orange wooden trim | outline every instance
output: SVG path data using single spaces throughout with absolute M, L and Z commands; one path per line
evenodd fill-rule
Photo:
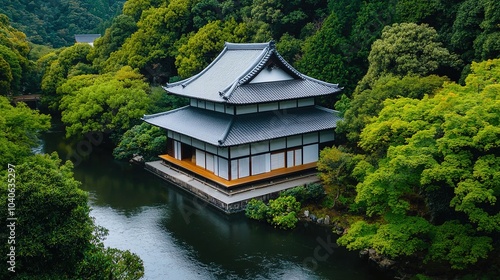
M 288 168 L 282 168 L 273 170 L 269 172 L 250 176 L 233 180 L 227 180 L 222 178 L 207 170 L 196 165 L 189 160 L 179 160 L 166 154 L 158 156 L 162 159 L 177 166 L 181 167 L 210 180 L 225 187 L 229 188 L 262 180 L 269 179 L 279 176 L 285 175 L 297 172 L 316 168 L 317 164 L 316 162 L 306 164 L 292 167 Z

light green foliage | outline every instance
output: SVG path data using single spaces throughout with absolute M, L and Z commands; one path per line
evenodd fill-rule
M 225 42 L 232 42 L 236 43 L 248 41 L 248 32 L 246 24 L 242 23 L 238 24 L 233 18 L 231 20 L 224 22 L 218 20 L 211 22 L 204 26 L 197 32 L 191 36 L 189 38 L 186 43 L 179 47 L 178 54 L 175 62 L 179 75 L 184 78 L 190 77 L 200 71 L 210 63 L 223 48 Z
M 372 241 L 373 237 L 376 233 L 379 225 L 377 224 L 370 224 L 364 221 L 357 221 L 350 226 L 347 233 L 339 238 L 337 241 L 339 245 L 345 246 L 347 248 L 351 250 L 357 250 L 369 248 L 372 246 Z
M 471 265 L 475 264 L 480 258 L 483 259 L 487 257 L 492 248 L 492 241 L 490 237 L 484 236 L 478 236 L 470 225 L 463 225 L 456 221 L 448 221 L 443 224 L 436 227 L 436 231 L 433 233 L 431 246 L 430 246 L 426 261 L 434 260 L 435 261 L 439 261 L 448 260 L 452 268 L 457 269 L 464 269 Z
M 344 120 L 338 123 L 337 133 L 346 133 L 348 139 L 353 143 L 359 142 L 359 135 L 366 125 L 372 122 L 374 117 L 378 115 L 383 106 L 383 101 L 389 98 L 406 97 L 420 99 L 426 94 L 432 94 L 437 90 L 441 88 L 444 82 L 448 81 L 449 78 L 433 75 L 422 77 L 412 75 L 401 77 L 391 75 L 387 75 L 381 77 L 375 81 L 370 89 L 366 89 L 360 92 L 355 92 L 344 115 Z
M 19 91 L 20 84 L 22 75 L 22 69 L 20 64 L 19 57 L 9 48 L 0 44 L 0 59 L 2 66 L 2 72 L 0 75 L 0 81 L 2 84 L 2 86 L 0 94 L 5 95 L 11 94 L 12 92 Z
M 157 0 L 127 0 L 124 4 L 123 9 L 123 13 L 124 15 L 132 17 L 136 22 L 141 18 L 142 12 L 149 9 L 150 8 L 156 8 L 165 3 L 167 1 Z
M 291 196 L 281 196 L 276 199 L 269 201 L 269 209 L 267 214 L 268 218 L 268 222 L 276 227 L 284 229 L 293 229 L 298 221 L 297 215 L 300 210 L 300 202 L 296 201 L 295 197 Z
M 424 24 L 419 25 L 414 23 L 403 23 L 385 27 L 380 38 L 374 42 L 368 57 L 369 65 L 368 71 L 358 85 L 358 92 L 366 89 L 372 86 L 377 79 L 384 75 L 391 74 L 398 76 L 413 75 L 424 76 L 438 72 L 441 67 L 457 67 L 459 63 L 457 56 L 449 52 L 438 40 L 438 34 L 434 29 Z
M 149 86 L 145 83 L 142 76 L 129 67 L 124 67 L 119 72 L 96 76 L 77 76 L 68 80 L 61 88 L 62 99 L 60 109 L 62 113 L 62 121 L 67 125 L 66 130 L 66 136 L 80 136 L 88 132 L 103 132 L 110 129 L 114 135 L 120 135 L 140 120 L 138 119 L 145 114 L 150 102 L 147 94 L 149 90 Z
M 397 257 L 420 251 L 430 260 L 449 264 L 453 269 L 463 269 L 488 256 L 492 248 L 492 237 L 500 231 L 500 207 L 497 201 L 500 194 L 500 160 L 498 156 L 500 132 L 500 110 L 499 59 L 472 64 L 472 73 L 466 80 L 466 86 L 461 86 L 453 83 L 447 84 L 433 96 L 426 96 L 421 100 L 407 98 L 391 99 L 384 102 L 384 106 L 379 115 L 362 131 L 359 146 L 379 161 L 367 172 L 357 187 L 357 202 L 366 202 L 368 215 L 386 216 L 384 223 L 369 225 L 377 229 L 376 233 L 360 235 L 362 224 L 355 227 L 351 235 L 350 231 L 342 242 L 359 249 L 362 244 L 375 248 L 378 252 Z M 432 200 L 446 204 L 449 211 L 433 213 Z M 435 219 L 445 222 L 431 227 L 425 226 L 423 218 L 430 214 Z M 466 216 L 457 222 L 445 214 L 453 210 Z M 410 244 L 416 244 L 413 249 L 399 247 L 398 239 Z M 413 236 L 411 240 L 401 235 L 403 228 Z M 419 240 L 430 243 L 428 248 L 419 246 Z M 357 237 L 363 237 L 363 242 L 356 242 Z M 421 225 L 412 229 L 410 224 Z
M 297 215 L 300 209 L 300 202 L 296 201 L 295 197 L 288 195 L 283 195 L 274 200 L 270 199 L 268 205 L 260 200 L 253 199 L 247 204 L 246 213 L 247 217 L 261 221 L 265 220 L 276 227 L 283 229 L 293 229 L 298 221 Z
M 253 199 L 248 202 L 245 211 L 246 216 L 252 219 L 262 221 L 266 220 L 268 211 L 269 211 L 269 208 L 263 201 L 255 199 Z
M 369 224 L 363 221 L 356 222 L 349 230 L 348 234 L 343 236 L 338 239 L 338 243 L 345 246 L 350 249 L 360 249 L 373 248 L 379 253 L 390 257 L 409 256 L 425 250 L 428 246 L 425 241 L 433 226 L 427 221 L 420 217 L 409 217 L 394 215 L 388 215 L 386 218 L 386 223 Z
M 134 126 L 123 134 L 120 141 L 117 146 L 113 151 L 113 155 L 116 159 L 123 160 L 128 160 L 132 158 L 134 154 L 142 155 L 147 162 L 154 159 L 163 152 L 166 146 L 166 142 L 167 138 L 165 134 L 165 131 L 155 126 L 143 122 L 139 125 Z
M 159 75 L 167 75 L 173 71 L 173 55 L 175 51 L 174 43 L 181 38 L 181 35 L 189 32 L 190 21 L 189 16 L 192 6 L 192 1 L 188 0 L 171 0 L 166 7 L 163 3 L 160 7 L 152 7 L 142 11 L 142 15 L 140 19 L 137 23 L 138 30 L 129 37 L 118 51 L 112 53 L 104 71 L 115 71 L 126 65 L 148 71 L 149 72 L 157 67 L 162 67 L 165 69 L 150 74 L 154 78 Z
M 29 73 L 34 67 L 28 62 L 29 46 L 25 34 L 12 27 L 8 18 L 4 15 L 0 13 L 0 91 L 0 95 L 18 94 L 33 87 L 27 83 L 30 81 Z
M 87 203 L 88 194 L 79 188 L 80 183 L 73 178 L 72 164 L 69 160 L 63 165 L 55 152 L 51 155 L 37 155 L 26 158 L 23 164 L 15 165 L 16 183 L 15 197 L 16 235 L 16 276 L 20 279 L 110 279 L 112 274 L 114 279 L 139 279 L 143 274 L 144 269 L 141 261 L 136 255 L 114 249 L 104 249 L 102 242 L 104 232 L 99 228 L 95 226 L 92 219 L 89 215 L 90 209 Z M 7 184 L 1 184 L 0 207 L 7 209 Z M 7 217 L 7 211 L 2 211 L 0 215 L 4 221 Z M 3 270 L 0 274 L 4 279 L 9 271 Z M 3 247 L 5 252 L 10 244 L 5 243 Z M 2 180 L 7 181 L 6 175 Z
M 68 79 L 70 75 L 87 74 L 95 73 L 87 57 L 92 47 L 87 44 L 76 44 L 70 47 L 62 49 L 62 51 L 41 58 L 39 65 L 45 65 L 46 69 L 41 69 L 44 73 L 41 84 L 41 88 L 43 91 L 43 101 L 51 108 L 55 110 L 59 107 L 62 95 L 56 93 L 59 87 Z
M 68 162 L 62 165 L 55 153 L 49 156 L 38 155 L 28 158 L 25 163 L 16 166 L 16 211 L 17 223 L 22 226 L 16 227 L 16 268 L 21 272 L 35 275 L 45 273 L 50 266 L 52 274 L 72 274 L 76 269 L 78 262 L 82 259 L 92 237 L 93 223 L 89 215 L 89 207 L 87 203 L 87 194 L 78 188 L 79 184 L 73 177 L 72 164 Z M 5 207 L 7 190 L 2 186 L 2 203 Z
M 2 156 L 0 159 L 0 165 L 3 169 L 9 163 L 16 164 L 21 162 L 23 158 L 31 154 L 31 149 L 39 145 L 37 137 L 38 133 L 50 127 L 50 116 L 41 114 L 28 108 L 24 103 L 19 103 L 14 108 L 5 97 L 0 96 L 0 153 Z

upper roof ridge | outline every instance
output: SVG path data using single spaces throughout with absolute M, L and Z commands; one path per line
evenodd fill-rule
M 303 98 L 330 94 L 340 91 L 338 84 L 332 84 L 315 79 L 301 73 L 285 60 L 278 52 L 274 40 L 266 43 L 232 43 L 226 42 L 222 51 L 211 63 L 200 72 L 189 78 L 173 83 L 167 83 L 164 89 L 169 92 L 182 96 L 222 103 L 246 104 L 256 102 L 252 99 L 267 102 L 292 98 Z M 263 75 L 251 85 L 252 81 L 261 74 L 263 70 L 269 66 L 269 70 L 274 70 L 275 66 L 282 70 Z M 282 85 L 278 87 L 277 82 L 286 86 L 295 85 L 295 87 L 284 89 Z M 258 88 L 259 92 L 265 93 L 265 98 L 254 92 Z M 249 92 L 246 96 L 241 96 L 242 92 Z M 272 89 L 272 93 L 268 90 Z
M 270 56 L 275 49 L 274 41 L 271 41 L 267 43 L 240 44 L 226 43 L 226 46 L 230 45 L 233 47 L 237 46 L 236 50 L 237 49 L 244 49 L 244 47 L 248 47 L 254 49 L 260 49 L 260 47 L 264 47 L 262 52 L 259 56 L 250 67 L 249 67 L 230 84 L 223 90 L 218 93 L 226 100 L 228 99 L 236 87 L 244 83 L 246 77 L 250 75 L 255 75 L 253 74 L 259 71 L 256 69 L 261 69 L 263 64 L 267 61 Z

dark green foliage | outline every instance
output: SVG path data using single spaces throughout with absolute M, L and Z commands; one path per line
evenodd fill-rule
M 18 0 L 2 0 L 0 3 L 0 13 L 6 14 L 13 22 L 13 26 L 27 34 L 28 40 L 34 43 L 44 45 L 49 45 L 55 48 L 72 45 L 75 41 L 74 34 L 96 33 L 99 27 L 109 18 L 113 16 L 120 10 L 125 0 L 98 0 L 64 1 L 60 0 L 44 1 Z
M 15 195 L 16 237 L 15 241 L 16 255 L 16 279 L 82 279 L 106 279 L 113 274 L 113 279 L 139 279 L 143 274 L 144 269 L 141 260 L 135 255 L 127 251 L 123 252 L 115 249 L 105 249 L 102 243 L 104 232 L 96 226 L 89 215 L 90 209 L 87 203 L 88 194 L 79 188 L 80 183 L 73 178 L 72 164 L 69 160 L 63 165 L 55 152 L 51 155 L 37 155 L 26 158 L 23 163 L 15 166 Z M 0 206 L 7 210 L 7 184 L 1 184 Z M 0 272 L 0 277 L 5 278 L 10 272 L 5 269 Z M 7 211 L 2 211 L 0 215 L 3 221 L 7 218 Z M 6 242 L 3 246 L 5 252 L 10 245 Z M 7 181 L 7 176 L 2 176 L 2 180 Z M 7 256 L 3 255 L 4 263 Z
M 94 43 L 94 48 L 90 51 L 89 57 L 92 61 L 94 66 L 101 71 L 103 70 L 111 53 L 118 50 L 122 46 L 126 39 L 132 35 L 137 29 L 137 25 L 133 18 L 129 16 L 122 14 L 113 19 L 111 26 L 107 29 L 102 37 L 97 39 Z
M 325 195 L 325 191 L 322 185 L 318 183 L 311 183 L 313 184 L 308 184 L 304 186 L 300 186 L 280 192 L 280 196 L 293 196 L 296 200 L 302 204 L 307 203 L 317 203 L 323 199 Z
M 162 112 L 182 107 L 189 104 L 189 100 L 186 98 L 173 95 L 166 93 L 164 89 L 160 87 L 152 87 L 149 95 L 149 99 L 151 100 L 149 108 L 147 110 L 147 114 L 153 114 Z
M 128 160 L 132 158 L 134 154 L 142 155 L 147 162 L 157 158 L 158 155 L 164 153 L 167 139 L 165 131 L 155 126 L 143 122 L 139 125 L 136 125 L 124 133 L 120 141 L 117 146 L 113 151 L 113 155 L 116 159 L 123 160 Z
M 248 202 L 245 211 L 246 216 L 252 219 L 262 221 L 266 220 L 268 211 L 269 211 L 269 208 L 263 201 L 255 199 L 253 199 Z
M 359 135 L 366 125 L 371 122 L 371 118 L 378 115 L 383 106 L 383 101 L 389 98 L 405 97 L 421 99 L 426 94 L 432 94 L 443 85 L 444 82 L 448 81 L 448 77 L 441 77 L 433 75 L 422 77 L 411 75 L 405 76 L 401 78 L 391 75 L 387 75 L 376 80 L 370 89 L 367 89 L 360 92 L 355 92 L 348 104 L 347 109 L 344 114 L 344 119 L 338 125 L 337 133 L 346 133 L 347 137 L 351 143 L 355 143 L 359 140 Z
M 247 217 L 261 221 L 265 220 L 276 227 L 283 229 L 291 229 L 295 227 L 298 220 L 297 216 L 300 209 L 300 202 L 296 201 L 295 197 L 289 195 L 285 196 L 281 196 L 274 200 L 270 199 L 268 205 L 259 200 L 253 199 L 247 204 L 246 213 Z

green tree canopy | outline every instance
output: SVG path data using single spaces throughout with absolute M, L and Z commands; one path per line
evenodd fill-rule
M 389 98 L 405 97 L 417 99 L 421 99 L 426 94 L 432 94 L 437 90 L 441 88 L 444 82 L 448 81 L 448 77 L 441 77 L 433 75 L 422 77 L 411 75 L 405 76 L 401 78 L 393 75 L 387 75 L 381 77 L 375 81 L 370 89 L 366 89 L 360 92 L 355 92 L 350 101 L 348 108 L 344 113 L 344 119 L 338 123 L 337 133 L 345 133 L 350 143 L 354 144 L 359 141 L 359 135 L 366 125 L 370 123 L 379 113 L 383 106 L 383 102 Z
M 359 222 L 339 242 L 352 248 L 372 247 L 380 253 L 398 257 L 418 252 L 428 261 L 447 263 L 452 269 L 464 269 L 484 258 L 488 258 L 500 230 L 500 207 L 497 201 L 500 194 L 500 156 L 500 121 L 498 113 L 500 108 L 500 86 L 498 82 L 500 75 L 500 59 L 472 64 L 472 74 L 467 77 L 465 87 L 450 82 L 434 95 L 427 95 L 421 100 L 408 98 L 388 99 L 380 113 L 361 133 L 359 146 L 369 154 L 377 154 L 378 160 L 369 162 L 361 161 L 353 172 L 364 175 L 357 186 L 356 202 L 366 204 L 366 213 L 371 216 L 384 217 L 384 222 L 374 224 Z M 403 224 L 418 225 L 411 241 L 407 238 L 401 240 L 402 234 L 398 227 Z M 398 239 L 407 243 L 415 242 L 415 248 L 408 252 L 411 246 L 397 246 Z M 454 236 L 451 232 L 461 232 Z
M 61 86 L 60 92 L 63 96 L 61 102 L 62 121 L 67 125 L 66 130 L 66 135 L 79 137 L 85 133 L 90 132 L 100 132 L 111 131 L 114 135 L 118 137 L 138 122 L 141 117 L 145 114 L 149 104 L 149 100 L 148 96 L 149 88 L 148 84 L 144 81 L 144 77 L 129 67 L 123 67 L 122 69 L 114 73 L 96 76 L 92 75 L 82 76 L 76 76 L 70 79 Z
M 186 0 L 173 0 L 168 2 L 168 6 L 153 7 L 143 11 L 140 19 L 137 24 L 138 30 L 129 37 L 118 51 L 112 53 L 105 71 L 115 71 L 126 65 L 140 69 L 142 73 L 155 82 L 162 83 L 168 77 L 175 73 L 174 67 L 175 43 L 180 39 L 182 35 L 189 32 L 192 25 L 189 15 L 192 7 L 192 1 Z
M 96 226 L 89 215 L 90 209 L 87 203 L 88 194 L 79 188 L 80 183 L 73 178 L 72 164 L 69 160 L 63 165 L 55 152 L 51 155 L 37 155 L 29 157 L 21 164 L 15 166 L 15 198 L 16 235 L 15 244 L 3 244 L 4 251 L 10 251 L 9 246 L 15 246 L 16 260 L 16 279 L 139 279 L 143 274 L 144 269 L 141 260 L 135 255 L 127 251 L 121 251 L 114 249 L 105 249 L 102 244 L 103 230 Z M 1 184 L 0 205 L 7 210 L 8 188 L 6 184 Z M 8 211 L 1 211 L 0 217 L 6 221 Z M 4 279 L 10 272 L 4 269 L 0 274 Z M 2 180 L 7 181 L 7 176 L 3 176 Z M 2 257 L 5 264 L 7 256 Z M 128 265 L 123 267 L 124 262 Z
M 137 29 L 137 25 L 133 18 L 129 16 L 122 14 L 113 19 L 111 26 L 106 30 L 104 35 L 96 40 L 94 43 L 94 48 L 90 51 L 89 58 L 92 62 L 94 66 L 98 69 L 102 71 L 106 64 L 107 60 L 110 56 L 112 52 L 119 50 L 127 38 L 131 36 Z
M 69 78 L 74 75 L 89 74 L 94 73 L 91 63 L 87 58 L 92 48 L 89 44 L 80 43 L 63 49 L 59 52 L 57 51 L 53 54 L 47 55 L 39 59 L 46 61 L 46 63 L 42 62 L 38 65 L 43 65 L 47 68 L 43 70 L 44 74 L 42 78 L 41 87 L 43 91 L 43 101 L 53 109 L 57 109 L 60 103 L 61 95 L 56 94 L 59 86 L 60 86 Z
M 376 80 L 384 75 L 391 74 L 402 77 L 408 75 L 426 76 L 430 74 L 449 74 L 444 71 L 447 68 L 456 67 L 460 64 L 456 55 L 452 54 L 439 42 L 437 32 L 432 28 L 425 24 L 420 25 L 413 23 L 403 23 L 385 27 L 380 38 L 374 42 L 368 57 L 369 67 L 366 74 L 358 85 L 357 91 L 361 91 L 371 87 Z
M 136 154 L 143 156 L 146 161 L 149 161 L 157 158 L 159 154 L 163 154 L 165 150 L 167 137 L 165 131 L 157 127 L 144 122 L 139 125 L 134 126 L 123 134 L 117 146 L 113 151 L 113 155 L 116 159 L 123 160 L 129 160 Z
M 25 157 L 31 154 L 31 149 L 39 145 L 38 138 L 38 133 L 49 128 L 50 126 L 50 116 L 41 114 L 37 111 L 34 111 L 29 108 L 23 103 L 19 103 L 14 108 L 6 98 L 0 95 L 0 111 L 2 112 L 0 115 L 0 154 L 2 154 L 0 161 L 0 166 L 4 167 L 9 163 L 18 163 Z

